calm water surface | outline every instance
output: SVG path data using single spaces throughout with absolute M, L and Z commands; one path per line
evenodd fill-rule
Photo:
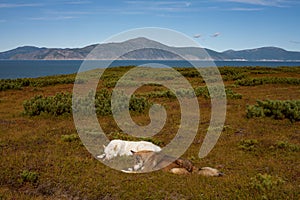
M 64 74 L 68 74 L 77 73 L 83 61 L 81 60 L 0 60 L 0 79 L 30 78 L 37 77 L 55 75 Z M 156 63 L 172 67 L 192 67 L 191 63 L 187 61 L 176 61 L 172 60 L 156 61 L 150 60 L 152 61 L 133 60 L 135 61 L 127 60 L 120 60 L 112 62 L 110 61 L 91 61 L 91 68 L 103 68 L 110 64 L 110 67 L 121 66 L 135 65 L 136 66 L 141 65 L 145 65 L 154 67 L 155 65 L 150 63 Z M 300 66 L 300 62 L 260 62 L 238 61 L 216 61 L 215 64 L 217 66 L 233 66 L 237 67 L 242 66 L 265 66 L 269 67 L 288 66 Z M 198 61 L 192 61 L 198 67 L 204 67 L 211 66 L 212 62 Z

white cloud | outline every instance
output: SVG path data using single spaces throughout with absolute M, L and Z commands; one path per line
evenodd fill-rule
M 231 8 L 228 10 L 237 11 L 260 11 L 264 9 L 262 8 L 252 8 L 238 7 L 234 7 L 236 8 Z
M 88 1 L 82 0 L 83 1 L 78 0 L 80 1 L 69 1 L 65 3 L 67 4 L 80 5 L 85 4 L 89 4 L 93 2 L 86 0 Z
M 192 37 L 197 38 L 199 38 L 203 36 L 200 34 L 196 34 Z
M 29 3 L 0 3 L 0 8 L 10 8 L 25 7 L 34 7 L 43 6 L 43 4 Z
M 217 37 L 221 35 L 221 33 L 219 32 L 217 32 L 212 35 L 210 36 L 213 37 Z
M 49 11 L 45 12 L 45 14 L 54 15 L 64 16 L 73 15 L 82 15 L 93 14 L 93 12 L 77 11 Z
M 27 18 L 28 20 L 43 21 L 49 21 L 62 20 L 66 20 L 75 19 L 85 15 L 91 15 L 97 13 L 95 12 L 77 11 L 61 11 L 53 10 L 43 11 L 42 15 L 35 17 Z
M 57 16 L 55 17 L 38 17 L 28 18 L 28 20 L 41 21 L 49 21 L 64 20 L 68 20 L 78 18 L 74 16 Z
M 185 6 L 187 7 L 191 5 L 191 2 L 187 1 L 150 1 L 134 0 L 128 0 L 130 1 L 125 1 L 125 3 L 130 4 L 142 4 L 146 5 L 144 4 L 155 5 L 178 5 Z
M 230 2 L 246 4 L 256 5 L 263 6 L 267 6 L 282 7 L 286 6 L 288 4 L 293 3 L 295 3 L 289 0 L 218 0 L 221 1 L 226 2 Z
M 129 0 L 131 1 L 125 1 L 126 4 L 130 5 L 130 9 L 134 10 L 144 10 L 157 11 L 176 12 L 180 12 L 185 11 L 189 8 L 191 7 L 192 3 L 188 1 L 141 1 L 137 0 L 137 1 L 132 0 L 134 1 Z
M 146 13 L 142 11 L 141 11 L 120 11 L 120 14 L 127 15 L 141 15 Z

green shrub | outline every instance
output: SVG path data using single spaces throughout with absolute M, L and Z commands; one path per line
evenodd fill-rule
M 87 97 L 74 100 L 73 109 L 72 108 L 72 94 L 68 93 L 59 93 L 54 96 L 46 97 L 39 95 L 34 97 L 29 100 L 25 100 L 23 104 L 24 110 L 24 114 L 31 116 L 41 115 L 43 113 L 49 114 L 55 116 L 67 114 L 71 114 L 73 110 L 76 112 L 82 111 L 80 112 L 84 114 L 89 114 L 94 111 L 92 105 L 94 100 L 96 114 L 100 116 L 106 116 L 112 114 L 111 107 L 111 92 L 105 89 L 103 89 L 96 93 L 95 98 L 93 98 L 93 92 L 90 92 Z M 129 105 L 129 111 L 140 113 L 144 112 L 145 110 L 149 108 L 151 104 L 143 97 L 137 97 L 134 95 L 130 98 Z M 128 99 L 125 95 L 121 95 L 116 104 L 114 109 L 118 112 L 125 110 L 124 102 L 128 101 Z
M 63 135 L 61 136 L 61 140 L 64 142 L 68 142 L 79 141 L 80 139 L 78 135 L 76 134 L 72 134 L 68 135 Z
M 186 89 L 178 89 L 177 91 L 176 89 L 176 94 L 173 92 L 169 90 L 160 91 L 156 91 L 144 94 L 141 95 L 153 98 L 168 98 L 172 99 L 173 97 L 175 100 L 176 96 L 181 97 L 185 97 L 190 98 L 195 96 L 195 95 L 192 90 Z
M 235 81 L 235 84 L 241 86 L 252 86 L 268 84 L 283 84 L 296 85 L 300 85 L 300 79 L 296 78 L 288 78 L 270 77 L 266 77 L 262 78 L 247 78 Z
M 60 76 L 52 76 L 37 78 L 33 79 L 29 79 L 29 86 L 36 87 L 42 87 L 54 85 L 61 84 L 73 84 L 75 80 L 75 76 L 71 77 L 68 75 L 62 75 Z M 84 81 L 77 80 L 77 83 L 80 83 Z
M 151 104 L 145 99 L 147 98 L 141 97 L 137 97 L 133 95 L 130 100 L 129 105 L 129 110 L 134 112 L 141 113 L 143 112 L 150 107 Z M 124 103 L 120 102 L 122 106 L 122 104 Z
M 274 68 L 274 69 L 280 72 L 296 73 L 300 73 L 300 67 L 299 66 L 295 67 L 297 66 L 293 67 L 289 67 L 285 66 L 286 67 L 282 66 L 284 67 L 280 67 Z
M 200 87 L 202 86 L 195 88 L 195 94 L 197 97 L 202 96 L 206 98 L 209 98 L 210 97 L 209 94 L 208 88 L 205 86 Z
M 111 107 L 111 94 L 108 90 L 104 89 L 101 89 L 100 91 L 96 93 L 95 100 L 95 102 L 96 114 L 101 116 L 105 116 L 110 115 L 112 114 Z
M 148 102 L 146 98 L 142 97 L 137 97 L 134 95 L 131 96 L 130 100 L 128 99 L 129 98 L 121 93 L 120 93 L 116 103 L 114 109 L 116 112 L 120 112 L 124 111 L 125 107 L 124 103 L 129 101 L 129 112 L 130 111 L 138 113 L 142 113 L 152 105 Z M 96 109 L 96 113 L 101 116 L 111 115 L 112 114 L 111 105 L 111 94 L 108 90 L 104 89 L 100 90 L 102 91 L 96 93 L 95 105 Z
M 176 96 L 173 92 L 170 91 L 170 90 L 167 90 L 163 91 L 156 91 L 148 93 L 142 94 L 140 95 L 143 96 L 147 96 L 149 98 L 171 98 L 169 99 L 174 98 L 175 100 Z
M 247 77 L 246 71 L 247 73 L 249 70 L 248 68 L 240 67 L 218 67 L 219 71 L 222 76 L 224 81 L 237 80 L 242 79 Z M 210 67 L 202 68 L 197 69 L 192 67 L 188 67 L 190 68 L 175 68 L 177 71 L 181 73 L 184 77 L 195 78 L 202 78 L 201 74 L 211 78 L 216 75 L 218 75 L 215 69 Z M 198 72 L 200 71 L 201 73 Z
M 195 78 L 196 76 L 197 78 L 201 77 L 201 76 L 198 70 L 194 68 L 177 68 L 177 72 L 178 71 L 185 77 Z
M 256 148 L 259 142 L 255 139 L 245 139 L 247 140 L 242 140 L 239 142 L 239 146 L 238 147 L 243 150 L 246 151 L 254 151 Z
M 0 80 L 0 91 L 8 90 L 13 89 L 18 89 L 18 90 L 28 86 L 35 87 L 42 87 L 60 84 L 73 84 L 75 80 L 75 75 L 61 75 L 59 76 L 49 76 L 37 78 L 28 78 L 8 79 L 4 79 Z M 76 83 L 82 83 L 85 81 L 83 80 L 77 80 Z
M 34 97 L 29 100 L 25 100 L 23 104 L 25 114 L 31 116 L 39 115 L 43 113 L 46 113 L 51 115 L 58 116 L 66 113 L 70 115 L 72 108 L 72 95 L 69 93 L 57 93 L 55 96 L 45 97 L 41 95 L 38 95 Z
M 151 92 L 142 94 L 139 95 L 144 96 L 145 96 L 149 98 L 167 98 L 174 99 L 177 97 L 175 96 L 191 98 L 195 96 L 199 97 L 201 96 L 205 98 L 210 98 L 210 95 L 207 87 L 205 86 L 199 86 L 201 87 L 194 88 L 194 92 L 188 89 L 181 89 L 176 91 L 176 95 L 171 91 L 170 90 L 158 91 Z M 232 99 L 241 99 L 242 97 L 242 95 L 234 92 L 232 89 L 226 88 L 225 90 L 226 96 L 227 98 Z M 222 92 L 221 88 L 217 87 L 215 87 L 211 89 L 215 90 L 214 91 L 214 96 L 218 97 L 219 96 L 223 93 L 220 92 Z
M 234 81 L 243 79 L 247 78 L 247 75 L 243 73 L 239 73 L 239 74 L 228 75 L 223 77 L 223 80 L 226 81 Z
M 228 88 L 225 89 L 226 95 L 226 97 L 229 99 L 242 99 L 242 95 L 234 92 L 232 89 Z
M 118 80 L 107 80 L 103 81 L 104 88 L 105 87 L 110 88 L 114 88 L 117 83 Z
M 285 182 L 282 178 L 278 177 L 274 177 L 268 174 L 263 174 L 259 173 L 253 178 L 251 178 L 250 186 L 251 188 L 256 190 L 259 192 L 265 193 L 267 196 L 267 192 L 271 191 L 273 189 L 279 185 L 283 184 Z
M 289 142 L 285 141 L 278 141 L 273 147 L 277 148 L 275 149 L 280 149 L 293 152 L 299 152 L 300 150 L 300 146 L 295 144 L 290 144 Z
M 211 97 L 207 87 L 197 87 L 196 89 L 195 87 L 195 92 L 196 96 L 202 96 L 206 98 L 210 98 Z M 241 99 L 242 97 L 242 95 L 234 92 L 233 90 L 229 88 L 225 88 L 225 92 L 227 100 L 228 99 Z M 217 86 L 212 88 L 213 90 L 213 94 L 215 98 L 222 97 L 223 99 L 223 92 L 222 87 L 217 87 Z
M 298 100 L 285 100 L 287 101 L 272 100 L 260 101 L 258 100 L 256 105 L 247 106 L 246 114 L 247 118 L 258 117 L 271 117 L 275 119 L 282 119 L 286 118 L 293 122 L 294 121 L 299 121 L 300 119 L 300 101 Z
M 27 171 L 29 170 L 24 170 L 20 175 L 20 179 L 22 183 L 24 182 L 28 182 L 33 184 L 36 183 L 37 183 L 39 176 L 38 178 L 38 174 L 37 172 Z
M 234 67 L 223 67 L 219 68 L 219 70 L 222 76 L 223 76 L 223 80 L 226 81 L 233 81 L 247 78 L 247 75 L 245 74 L 245 70 L 244 68 Z
M 164 98 L 175 99 L 176 97 L 176 95 L 180 97 L 188 97 L 190 98 L 194 96 L 194 95 L 199 96 L 204 96 L 205 98 L 209 98 L 209 95 L 207 87 L 198 87 L 194 89 L 194 94 L 193 91 L 186 89 L 180 89 L 176 91 L 176 94 L 170 90 L 158 91 L 149 92 L 149 93 L 140 94 L 141 96 L 145 96 L 149 98 Z
M 18 90 L 22 89 L 23 84 L 21 80 L 20 82 L 20 79 L 12 80 L 14 79 L 3 79 L 1 80 L 0 81 L 0 91 L 3 91 L 13 89 Z

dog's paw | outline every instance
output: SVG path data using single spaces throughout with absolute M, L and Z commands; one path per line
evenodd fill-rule
M 106 155 L 104 154 L 103 154 L 96 156 L 98 159 L 104 159 Z
M 128 169 L 121 170 L 122 172 L 127 173 L 136 173 L 132 168 L 128 168 Z

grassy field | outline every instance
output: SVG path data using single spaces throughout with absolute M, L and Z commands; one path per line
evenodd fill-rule
M 208 166 L 217 168 L 227 175 L 219 178 L 205 177 L 194 175 L 176 175 L 160 171 L 144 174 L 127 174 L 111 169 L 95 159 L 86 149 L 77 135 L 70 108 L 70 101 L 75 75 L 68 75 L 44 78 L 11 80 L 0 80 L 0 200 L 5 199 L 300 199 L 300 67 L 282 67 L 278 68 L 248 67 L 237 68 L 221 66 L 220 71 L 226 87 L 227 99 L 227 114 L 224 128 L 217 144 L 207 157 L 199 160 L 198 153 L 209 125 L 210 115 L 210 99 L 201 76 L 195 69 L 177 68 L 190 82 L 194 88 L 199 90 L 197 96 L 200 105 L 201 117 L 199 129 L 193 143 L 182 157 L 189 159 L 198 167 Z M 180 124 L 179 104 L 174 95 L 163 86 L 152 84 L 139 88 L 135 94 L 136 100 L 131 111 L 134 121 L 141 125 L 149 123 L 147 108 L 152 103 L 160 103 L 166 107 L 168 119 L 163 129 L 149 141 L 164 146 L 172 139 Z M 104 112 L 97 112 L 100 125 L 109 138 L 133 139 L 118 128 L 111 115 L 107 103 L 98 109 L 108 109 Z M 98 84 L 99 102 L 104 101 L 103 90 L 109 95 L 117 80 L 132 67 L 121 67 L 106 70 Z

